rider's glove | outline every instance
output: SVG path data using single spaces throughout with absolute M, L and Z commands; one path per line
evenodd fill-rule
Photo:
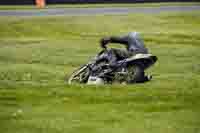
M 106 37 L 104 39 L 103 37 L 100 41 L 101 48 L 106 49 L 106 45 L 109 43 L 110 39 L 111 38 Z

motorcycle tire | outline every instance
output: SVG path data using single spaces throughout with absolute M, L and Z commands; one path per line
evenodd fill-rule
M 83 65 L 83 66 L 74 71 L 71 75 L 68 80 L 68 84 L 81 83 L 86 83 L 89 77 L 89 67 L 87 65 Z
M 129 73 L 127 77 L 127 83 L 139 83 L 144 82 L 145 78 L 145 75 L 143 67 L 142 67 L 138 65 L 135 65 L 129 68 L 129 72 L 127 73 Z

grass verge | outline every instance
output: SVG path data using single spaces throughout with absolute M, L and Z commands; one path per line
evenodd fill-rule
M 3 133 L 23 133 L 27 132 L 32 133 L 54 132 L 81 133 L 100 133 L 108 132 L 112 133 L 137 132 L 145 132 L 156 133 L 160 132 L 181 133 L 195 133 L 200 132 L 199 108 L 200 92 L 200 68 L 199 59 L 200 37 L 199 33 L 200 19 L 199 12 L 192 12 L 188 13 L 166 13 L 150 15 L 140 14 L 118 15 L 120 16 L 110 15 L 89 16 L 37 17 L 30 18 L 18 17 L 1 17 L 0 26 L 0 128 Z M 154 55 L 158 56 L 158 62 L 148 72 L 153 74 L 154 79 L 150 82 L 143 84 L 122 86 L 124 85 L 93 86 L 81 85 L 68 86 L 64 80 L 65 76 L 70 74 L 74 69 L 87 61 L 100 50 L 98 47 L 98 40 L 104 36 L 125 34 L 131 31 L 137 31 L 141 33 L 146 45 Z

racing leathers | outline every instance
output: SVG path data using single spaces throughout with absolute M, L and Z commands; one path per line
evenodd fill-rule
M 105 49 L 106 52 L 97 57 L 96 62 L 97 62 L 103 59 L 107 59 L 108 60 L 111 67 L 118 67 L 116 63 L 118 60 L 122 60 L 130 57 L 140 53 L 141 54 L 148 54 L 148 50 L 145 46 L 142 39 L 140 38 L 139 33 L 135 32 L 131 32 L 124 36 L 114 36 L 102 38 L 100 41 L 100 44 L 103 49 Z M 145 76 L 144 69 L 141 64 L 140 69 L 140 73 L 138 78 L 137 79 L 133 79 L 133 82 L 137 82 L 138 83 L 147 81 L 151 79 L 153 77 L 149 75 L 147 76 Z M 116 43 L 124 45 L 126 48 L 126 50 L 120 49 L 111 49 L 107 50 L 107 45 L 110 43 Z
M 148 50 L 147 49 L 144 45 L 143 40 L 140 38 L 139 33 L 135 32 L 131 32 L 127 35 L 118 37 L 119 36 L 114 36 L 102 38 L 100 41 L 100 44 L 103 49 L 106 49 L 108 44 L 111 43 L 116 43 L 124 45 L 126 48 L 126 50 L 120 49 L 112 49 L 108 50 L 103 54 L 100 56 L 99 56 L 97 60 L 108 59 L 110 64 L 113 65 L 115 65 L 115 63 L 118 59 L 119 60 L 130 57 L 131 56 L 135 55 L 139 53 L 148 54 Z

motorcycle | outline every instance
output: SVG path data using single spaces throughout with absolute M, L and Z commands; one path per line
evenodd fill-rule
M 124 59 L 118 60 L 116 61 L 116 65 L 114 66 L 110 64 L 109 65 L 109 60 L 105 59 L 97 62 L 95 61 L 96 59 L 97 58 L 103 54 L 104 54 L 109 50 L 101 50 L 97 55 L 97 56 L 86 64 L 77 69 L 72 73 L 68 79 L 68 84 L 80 83 L 85 84 L 93 84 L 97 85 L 102 84 L 111 84 L 116 83 L 125 84 L 129 84 L 136 83 L 136 81 L 142 77 L 144 77 L 144 70 L 145 70 L 152 66 L 157 61 L 157 57 L 151 54 L 142 54 L 140 53 Z

